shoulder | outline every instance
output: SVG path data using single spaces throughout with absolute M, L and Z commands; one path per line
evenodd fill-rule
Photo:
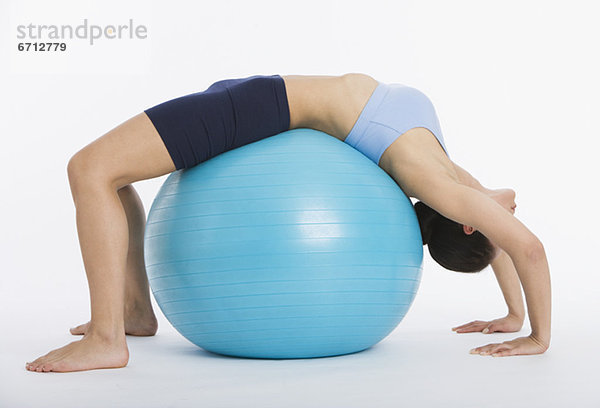
M 523 248 L 530 248 L 538 239 L 520 221 L 486 194 L 483 187 L 479 188 L 478 183 L 461 172 L 460 167 L 455 165 L 441 150 L 433 135 L 427 137 L 423 132 L 429 132 L 421 128 L 415 128 L 404 134 L 390 146 L 394 149 L 390 152 L 386 168 L 382 167 L 396 182 L 406 194 L 423 202 L 447 218 L 464 225 L 472 226 L 509 254 L 513 254 Z
M 425 159 L 418 163 L 414 163 L 414 168 L 403 173 L 396 172 L 393 176 L 400 186 L 404 183 L 409 185 L 410 195 L 422 201 L 445 217 L 461 224 L 470 226 L 479 231 L 494 243 L 511 255 L 519 253 L 523 248 L 532 248 L 538 240 L 530 230 L 509 212 L 483 191 L 459 177 L 454 166 L 447 167 L 440 163 L 436 163 L 435 159 Z
M 460 182 L 454 164 L 446 154 L 435 136 L 427 128 L 415 127 L 405 132 L 394 140 L 386 149 L 382 155 L 379 164 L 381 168 L 393 177 L 401 186 L 408 195 L 421 199 L 418 195 L 422 188 L 427 188 L 423 181 L 425 179 L 438 178 Z

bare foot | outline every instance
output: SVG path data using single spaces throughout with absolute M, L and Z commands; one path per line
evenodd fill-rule
M 70 343 L 63 347 L 52 351 L 30 363 L 26 363 L 26 369 L 30 371 L 43 372 L 67 372 L 106 368 L 118 368 L 126 366 L 128 361 L 129 355 L 124 335 L 120 338 L 111 342 L 98 336 L 86 335 L 81 340 Z
M 126 312 L 125 321 L 125 332 L 127 335 L 140 336 L 152 336 L 156 334 L 158 327 L 157 320 L 151 308 L 148 313 L 148 310 L 142 312 L 138 310 L 130 312 Z M 70 333 L 74 335 L 85 335 L 88 330 L 90 322 L 89 322 L 70 329 Z

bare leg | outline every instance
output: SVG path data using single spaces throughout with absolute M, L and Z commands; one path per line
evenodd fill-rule
M 127 256 L 129 247 L 129 231 L 126 212 L 117 191 L 135 181 L 156 177 L 174 171 L 175 167 L 160 137 L 144 112 L 132 118 L 90 144 L 74 155 L 68 166 L 69 179 L 75 207 L 79 241 L 89 286 L 91 306 L 91 319 L 88 329 L 82 339 L 50 352 L 25 366 L 28 370 L 41 372 L 52 371 L 75 371 L 99 368 L 112 368 L 126 366 L 129 356 L 125 336 L 124 318 L 125 310 Z
M 157 321 L 152 308 L 148 281 L 145 268 L 143 239 L 146 218 L 142 202 L 132 185 L 128 185 L 118 190 L 118 194 L 125 211 L 129 232 L 129 243 L 127 255 L 125 294 L 124 325 L 126 334 L 140 336 L 153 336 L 157 330 Z M 86 333 L 90 324 L 89 322 L 71 329 L 70 332 L 75 335 L 82 335 Z

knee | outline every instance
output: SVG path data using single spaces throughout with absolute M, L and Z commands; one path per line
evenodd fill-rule
M 103 183 L 110 183 L 110 181 L 104 165 L 100 161 L 95 158 L 93 154 L 89 152 L 84 148 L 72 156 L 68 162 L 67 167 L 67 171 L 69 182 L 71 189 L 74 193 L 84 187 L 96 185 Z
M 89 170 L 86 168 L 84 155 L 82 150 L 73 155 L 68 162 L 67 167 L 67 171 L 69 182 L 73 188 L 74 185 L 80 184 L 84 177 L 84 173 Z

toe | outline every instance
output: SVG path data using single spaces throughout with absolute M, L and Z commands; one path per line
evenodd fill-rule
M 70 329 L 70 333 L 74 335 L 81 335 L 85 333 L 85 328 L 86 324 L 81 324 L 81 325 L 71 328 Z
M 30 366 L 34 368 L 38 366 L 42 360 L 42 357 L 39 358 L 35 360 L 31 363 L 30 362 Z
M 38 358 L 31 363 L 30 364 L 33 368 L 36 372 L 38 368 L 42 366 L 50 360 L 56 355 L 56 350 L 54 350 Z
M 44 363 L 40 362 L 35 362 L 31 364 L 32 371 L 38 371 L 38 370 L 41 366 Z

